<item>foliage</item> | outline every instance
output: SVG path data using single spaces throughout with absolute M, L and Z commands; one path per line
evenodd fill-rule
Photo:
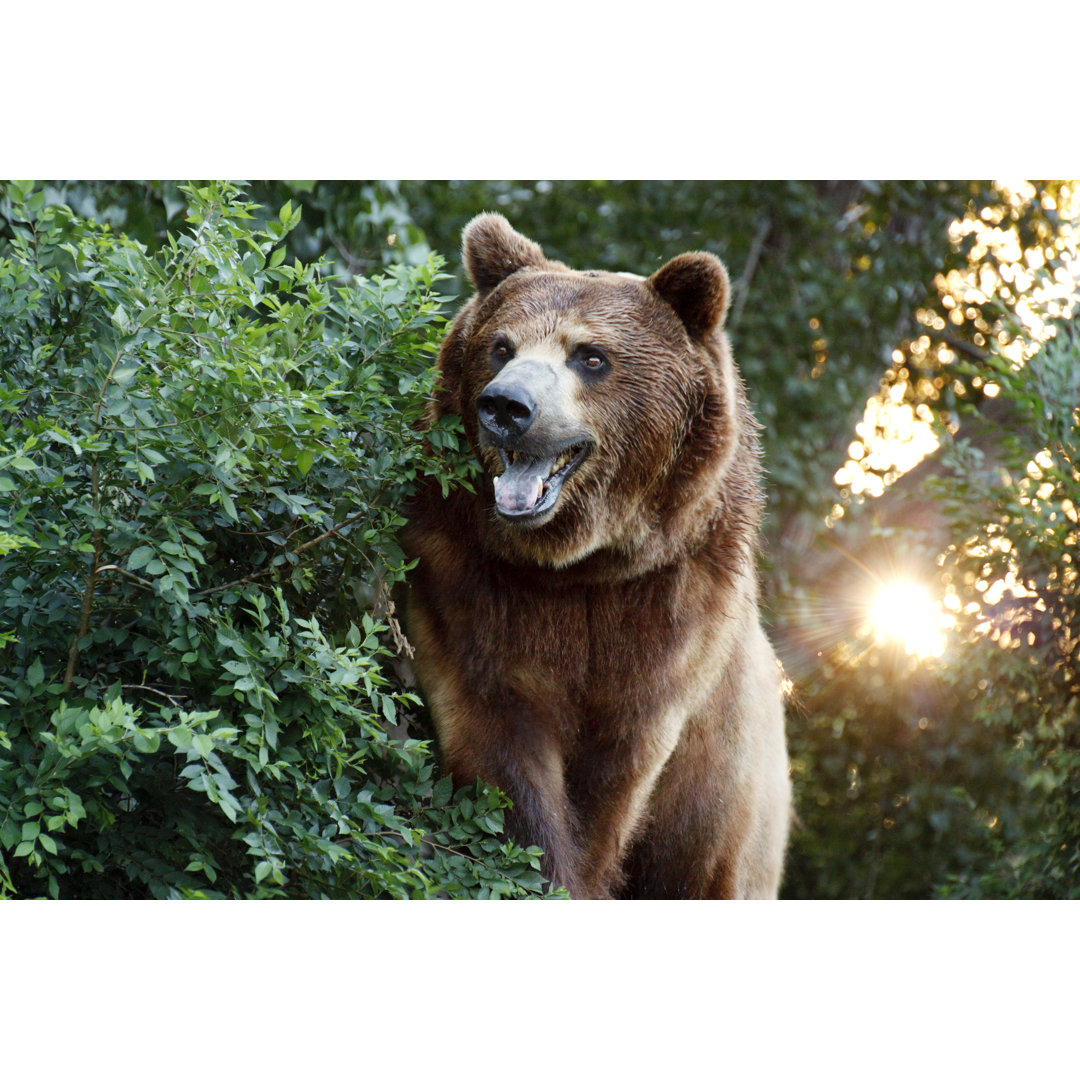
M 999 399 L 1007 406 L 994 424 L 997 468 L 989 472 L 981 468 L 983 453 L 963 438 L 949 449 L 949 472 L 935 487 L 955 537 L 944 556 L 945 582 L 954 592 L 968 655 L 960 669 L 975 687 L 973 718 L 1008 737 L 1008 755 L 1024 775 L 1026 826 L 1021 835 L 1005 838 L 1000 857 L 981 873 L 954 877 L 946 889 L 948 895 L 995 895 L 1052 898 L 1080 898 L 1080 671 L 1077 644 L 1080 633 L 1080 591 L 1076 561 L 1080 489 L 1080 337 L 1073 323 L 1061 323 L 1055 336 L 1026 364 L 1018 365 L 997 355 L 984 366 L 964 365 L 963 372 L 977 379 L 992 373 Z
M 817 608 L 839 627 L 840 642 L 829 642 L 800 686 L 805 708 L 789 727 L 801 823 L 789 869 L 790 896 L 1061 896 L 1080 888 L 1077 861 L 1075 646 L 1077 632 L 1071 548 L 1075 545 L 1076 456 L 1077 348 L 1072 324 L 1060 321 L 1055 339 L 1041 350 L 1015 308 L 1031 291 L 972 305 L 968 329 L 984 348 L 971 341 L 934 375 L 949 382 L 960 417 L 959 438 L 951 412 L 938 418 L 944 449 L 856 518 L 854 531 L 833 530 L 864 591 L 867 569 L 921 567 L 924 581 L 935 577 L 953 624 L 942 656 L 917 659 L 900 647 L 860 640 L 856 606 L 829 573 L 831 603 Z M 927 324 L 942 323 L 940 307 L 920 314 Z
M 393 675 L 391 640 L 400 639 L 390 595 L 407 570 L 395 537 L 403 522 L 400 507 L 417 476 L 438 470 L 445 484 L 470 482 L 451 426 L 418 435 L 444 305 L 438 259 L 343 283 L 319 265 L 288 259 L 283 240 L 301 216 L 289 200 L 269 217 L 231 184 L 181 187 L 186 223 L 151 246 L 76 213 L 42 189 L 8 183 L 0 201 L 7 239 L 0 260 L 0 819 L 0 891 L 22 897 L 309 896 L 390 897 L 540 895 L 537 849 L 524 851 L 501 836 L 506 797 L 482 786 L 454 793 L 437 772 L 429 743 L 402 736 L 419 699 Z
M 977 871 L 995 860 L 1001 836 L 1019 831 L 1023 793 L 1021 770 L 1007 760 L 1001 735 L 970 721 L 969 679 L 949 688 L 942 684 L 942 669 L 930 670 L 896 646 L 863 656 L 857 682 L 851 671 L 827 662 L 789 712 L 788 732 L 798 820 L 786 869 L 785 894 L 790 899 L 925 899 L 947 878 Z

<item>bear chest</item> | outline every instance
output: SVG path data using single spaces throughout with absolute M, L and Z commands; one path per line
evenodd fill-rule
M 539 588 L 501 582 L 485 605 L 476 605 L 462 623 L 463 663 L 474 670 L 477 686 L 503 685 L 529 701 L 542 699 L 558 711 L 570 712 L 575 722 L 603 723 L 605 718 L 654 715 L 700 699 L 706 684 L 720 678 L 728 618 L 713 602 L 707 583 L 689 583 L 676 574 L 654 580 L 610 586 Z

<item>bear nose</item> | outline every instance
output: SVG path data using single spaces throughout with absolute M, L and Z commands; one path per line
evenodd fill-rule
M 478 413 L 480 421 L 492 434 L 502 438 L 510 438 L 522 436 L 533 423 L 537 413 L 537 403 L 527 388 L 520 384 L 512 384 L 496 387 L 491 383 L 478 399 Z

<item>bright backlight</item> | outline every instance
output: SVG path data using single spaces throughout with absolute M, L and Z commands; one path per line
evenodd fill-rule
M 925 586 L 905 581 L 896 581 L 882 586 L 874 600 L 870 612 L 870 621 L 879 640 L 896 642 L 903 645 L 907 653 L 921 658 L 941 656 L 946 643 L 942 631 L 946 617 Z

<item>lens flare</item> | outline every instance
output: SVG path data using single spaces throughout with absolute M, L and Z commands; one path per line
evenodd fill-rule
M 901 644 L 907 653 L 921 659 L 941 656 L 945 648 L 944 628 L 949 618 L 925 586 L 911 581 L 894 581 L 882 586 L 873 600 L 870 610 L 870 622 L 879 641 Z

